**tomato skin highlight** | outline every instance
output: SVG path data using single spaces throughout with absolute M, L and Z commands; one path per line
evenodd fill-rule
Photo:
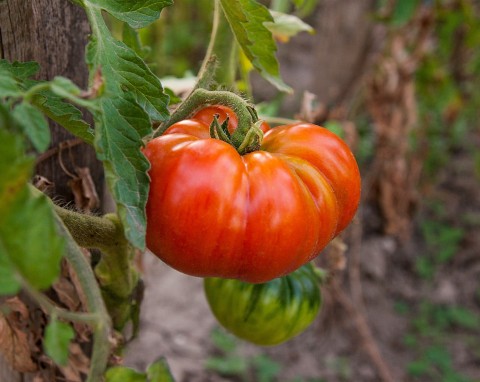
M 217 139 L 207 138 L 209 126 L 195 120 L 185 120 L 171 126 L 165 134 L 149 142 L 144 151 L 151 164 L 150 174 L 151 182 L 147 208 L 147 247 L 162 260 L 177 270 L 194 276 L 231 278 L 253 283 L 263 283 L 292 272 L 315 257 L 350 221 L 357 206 L 360 193 L 360 179 L 355 160 L 345 144 L 336 136 L 321 127 L 309 124 L 278 127 L 266 133 L 262 149 L 242 156 L 230 145 Z M 345 186 L 357 189 L 344 190 Z M 325 153 L 333 149 L 336 153 Z
M 171 134 L 175 133 L 186 134 L 202 139 L 206 139 L 210 138 L 209 128 L 208 130 L 209 125 L 207 125 L 203 122 L 199 120 L 191 119 L 186 119 L 188 120 L 183 120 L 172 125 L 165 131 L 163 135 Z
M 204 283 L 204 288 L 208 303 L 214 315 L 221 325 L 238 337 L 259 345 L 266 346 L 277 345 L 290 339 L 302 332 L 311 324 L 316 317 L 321 306 L 321 295 L 317 280 L 311 264 L 307 264 L 289 275 L 260 284 L 251 284 L 236 280 L 216 278 L 205 278 Z

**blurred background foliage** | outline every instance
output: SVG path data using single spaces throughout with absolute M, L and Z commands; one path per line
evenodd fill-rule
M 452 342 L 473 335 L 465 344 L 473 363 L 480 364 L 480 283 L 477 271 L 469 273 L 463 267 L 467 263 L 470 270 L 479 265 L 477 241 L 474 237 L 480 226 L 480 0 L 371 0 L 372 6 L 365 12 L 368 32 L 361 65 L 352 66 L 353 73 L 343 73 L 350 78 L 341 96 L 330 97 L 312 89 L 313 98 L 306 97 L 295 81 L 289 83 L 296 91 L 294 109 L 285 102 L 286 97 L 254 77 L 257 86 L 250 86 L 242 76 L 237 86 L 258 101 L 260 114 L 280 122 L 300 116 L 327 127 L 347 140 L 354 150 L 361 166 L 364 179 L 364 205 L 359 217 L 363 225 L 363 239 L 377 235 L 393 235 L 400 248 L 407 247 L 393 265 L 406 272 L 402 281 L 416 286 L 418 294 L 409 301 L 394 296 L 396 314 L 408 322 L 408 330 L 398 335 L 403 338 L 403 351 L 409 354 L 404 370 L 407 379 L 415 381 L 480 381 L 480 374 L 459 368 Z M 210 37 L 212 6 L 211 0 L 182 0 L 164 11 L 159 21 L 139 32 L 144 57 L 160 78 L 173 77 L 194 77 L 201 65 Z M 234 376 L 238 380 L 248 380 L 252 374 L 264 371 L 266 376 L 254 380 L 277 381 L 282 365 L 266 356 L 254 359 L 237 355 L 234 339 L 226 349 L 218 344 L 223 334 L 214 333 L 217 348 L 221 348 L 220 356 L 209 359 L 207 367 L 220 374 Z M 301 34 L 288 42 L 282 42 L 279 57 L 282 71 L 294 73 L 291 78 L 315 77 L 321 63 L 309 47 L 323 38 L 321 24 L 316 35 Z M 271 9 L 294 14 L 315 27 L 326 9 L 333 9 L 332 1 L 294 1 L 275 0 L 262 2 Z M 435 286 L 447 281 L 461 288 L 461 274 L 470 279 L 468 291 L 459 291 L 453 301 L 435 301 Z M 352 380 L 349 358 L 341 356 L 336 378 L 327 380 Z M 405 208 L 400 209 L 396 198 L 385 204 L 385 183 L 408 199 Z M 353 2 L 345 1 L 334 8 L 338 19 L 352 17 Z M 122 24 L 112 19 L 110 23 L 118 38 L 128 38 L 128 31 L 122 30 Z M 375 87 L 392 87 L 391 92 L 380 90 L 380 99 L 374 97 Z M 302 51 L 291 49 L 288 44 L 305 46 Z M 408 220 L 402 227 L 389 220 Z M 393 167 L 382 168 L 391 156 Z M 332 57 L 332 66 L 345 59 Z M 308 65 L 299 65 L 298 61 L 306 58 Z M 347 46 L 342 54 L 349 54 L 351 47 Z M 336 53 L 325 49 L 323 56 Z M 386 145 L 391 145 L 388 151 L 382 151 Z M 329 36 L 335 44 L 337 36 Z M 243 71 L 249 68 L 243 61 Z
M 393 33 L 408 26 L 418 14 L 420 8 L 431 12 L 434 24 L 429 37 L 429 46 L 415 73 L 416 96 L 418 103 L 418 129 L 411 135 L 411 145 L 418 150 L 424 150 L 427 141 L 428 148 L 424 165 L 425 175 L 432 177 L 448 160 L 450 153 L 464 146 L 476 156 L 476 163 L 480 162 L 480 155 L 475 151 L 474 142 L 466 142 L 465 137 L 468 132 L 478 127 L 478 112 L 480 105 L 479 79 L 480 75 L 480 37 L 479 2 L 475 0 L 439 0 L 435 1 L 407 0 L 397 1 L 381 0 L 376 4 L 375 9 L 369 16 L 373 26 L 386 29 Z M 180 78 L 194 76 L 199 70 L 209 41 L 212 13 L 212 2 L 208 0 L 182 0 L 165 9 L 160 19 L 150 26 L 139 31 L 144 57 L 160 78 L 171 77 Z M 362 104 L 362 94 L 351 95 L 348 106 L 348 118 L 355 120 L 361 138 L 358 149 L 361 162 L 373 156 L 371 121 L 358 104 Z M 273 0 L 262 2 L 274 10 L 291 13 L 310 20 L 315 17 L 316 9 L 321 1 L 310 0 L 296 1 Z M 261 111 L 267 114 L 293 118 L 292 110 L 281 110 L 281 94 L 276 94 L 267 104 L 263 103 Z M 118 38 L 122 38 L 124 24 L 111 19 L 111 26 Z M 369 75 L 369 71 L 375 70 L 372 64 L 356 74 L 360 78 Z M 294 59 L 282 56 L 281 67 L 294 64 Z M 388 41 L 379 41 L 374 49 L 379 49 Z M 248 84 L 240 84 L 238 88 L 249 90 Z M 349 12 L 346 8 L 339 7 L 339 12 Z M 313 61 L 312 70 L 316 67 Z M 301 93 L 295 96 L 301 98 Z

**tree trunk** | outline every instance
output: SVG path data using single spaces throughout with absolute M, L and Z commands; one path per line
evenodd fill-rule
M 37 0 L 33 1 L 17 0 L 5 0 L 0 2 L 0 56 L 10 61 L 37 61 L 42 67 L 36 79 L 48 80 L 60 75 L 67 77 L 76 83 L 80 88 L 86 88 L 88 81 L 88 73 L 84 58 L 84 54 L 89 28 L 84 11 L 79 7 L 65 0 Z M 75 167 L 85 167 L 89 169 L 98 193 L 101 196 L 103 181 L 103 172 L 102 167 L 96 158 L 94 150 L 86 144 L 79 144 L 72 148 L 70 152 L 66 148 L 63 157 L 63 163 L 70 173 L 75 173 Z M 59 166 L 58 155 L 50 156 L 37 165 L 36 173 L 43 176 L 54 183 L 55 188 L 53 194 L 56 199 L 66 203 L 73 201 L 73 194 L 67 182 L 72 178 Z M 32 380 L 32 376 L 16 373 L 6 364 L 0 353 L 0 382 L 26 382 Z M 73 136 L 60 126 L 52 123 L 51 128 L 52 135 L 51 152 L 53 154 L 61 142 L 72 140 Z

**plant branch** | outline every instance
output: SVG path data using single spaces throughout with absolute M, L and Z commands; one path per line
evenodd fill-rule
M 79 283 L 85 296 L 88 311 L 98 316 L 98 320 L 94 323 L 93 344 L 93 349 L 91 359 L 91 364 L 86 382 L 96 382 L 102 380 L 104 372 L 107 366 L 110 353 L 110 344 L 109 339 L 111 331 L 111 321 L 94 274 L 89 263 L 75 242 L 69 231 L 60 218 L 56 216 L 57 225 L 59 230 L 63 237 L 67 238 L 67 246 L 66 257 L 78 277 Z
M 94 313 L 74 312 L 59 307 L 52 301 L 46 296 L 31 286 L 26 280 L 22 279 L 22 286 L 23 290 L 29 294 L 47 314 L 56 316 L 63 319 L 74 322 L 85 323 L 91 326 L 96 326 L 101 318 L 98 314 Z
M 220 63 L 219 67 L 216 67 L 212 74 L 212 79 L 223 86 L 229 87 L 234 85 L 237 65 L 237 57 L 238 51 L 235 39 L 231 28 L 222 11 L 219 0 L 214 0 L 213 25 L 207 52 L 203 61 L 202 66 L 198 74 L 199 79 L 203 78 L 209 69 L 208 62 L 214 57 L 216 61 Z M 206 85 L 201 87 L 207 88 Z
M 204 77 L 209 68 L 211 60 L 212 60 L 214 47 L 216 38 L 217 38 L 221 9 L 220 10 L 219 0 L 214 0 L 213 22 L 211 34 L 206 54 L 202 63 L 202 65 L 198 73 L 199 80 Z
M 239 136 L 244 136 L 254 122 L 252 115 L 248 108 L 251 107 L 243 98 L 234 93 L 226 91 L 210 91 L 203 89 L 196 89 L 182 104 L 172 115 L 171 118 L 160 127 L 155 134 L 155 137 L 160 135 L 172 125 L 180 121 L 188 118 L 199 109 L 208 105 L 218 104 L 230 107 L 234 112 L 238 119 L 238 128 L 232 136 L 232 142 L 240 144 L 243 139 L 239 141 Z
M 70 232 L 73 238 L 79 246 L 87 248 L 98 248 L 102 253 L 101 259 L 95 268 L 95 273 L 101 286 L 103 298 L 113 321 L 113 326 L 120 331 L 131 317 L 132 309 L 132 299 L 139 280 L 138 273 L 132 263 L 134 250 L 125 237 L 122 225 L 117 215 L 109 214 L 102 217 L 98 217 L 80 213 L 55 206 L 56 212 Z
M 385 382 L 395 382 L 393 375 L 388 365 L 383 358 L 377 344 L 376 343 L 365 316 L 354 306 L 347 295 L 343 292 L 339 286 L 335 282 L 332 286 L 332 291 L 335 298 L 345 310 L 349 316 L 353 321 L 354 325 L 366 352 L 375 366 L 382 381 Z
M 125 240 L 123 233 L 119 232 L 118 228 L 111 219 L 84 214 L 69 210 L 55 205 L 55 210 L 71 234 L 76 243 L 81 247 L 88 248 L 95 248 L 105 252 L 114 251 L 124 245 Z

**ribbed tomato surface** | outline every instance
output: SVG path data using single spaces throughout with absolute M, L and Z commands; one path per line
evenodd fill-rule
M 195 276 L 232 278 L 255 283 L 265 282 L 291 272 L 315 257 L 352 219 L 358 205 L 360 193 L 360 178 L 356 161 L 345 143 L 335 135 L 322 127 L 306 123 L 278 127 L 267 132 L 260 150 L 241 156 L 231 145 L 216 139 L 208 138 L 208 125 L 196 120 L 185 120 L 169 128 L 165 134 L 149 142 L 144 152 L 151 164 L 151 182 L 147 210 L 147 246 L 158 257 L 177 270 Z

